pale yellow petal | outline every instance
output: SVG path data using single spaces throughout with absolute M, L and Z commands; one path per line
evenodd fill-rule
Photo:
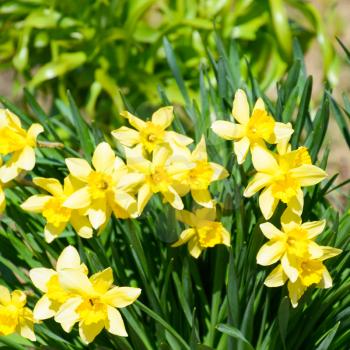
M 168 203 L 169 202 L 175 209 L 179 210 L 182 210 L 184 206 L 182 201 L 181 198 L 171 186 L 169 186 L 168 189 L 168 191 L 162 192 L 162 194 Z
M 260 223 L 260 228 L 265 237 L 266 237 L 269 239 L 275 239 L 282 238 L 284 235 L 285 234 L 278 229 L 271 223 L 270 222 L 266 222 L 261 224 Z
M 192 256 L 197 259 L 200 255 L 202 251 L 202 249 L 199 244 L 198 239 L 195 237 L 193 237 L 188 243 L 188 250 L 191 256 Z
M 329 273 L 327 269 L 325 268 L 322 275 L 322 279 L 320 283 L 319 284 L 320 287 L 323 288 L 327 289 L 332 287 L 333 284 L 331 275 Z
M 6 204 L 5 194 L 1 186 L 1 183 L 0 186 L 0 214 L 5 210 Z
M 36 140 L 38 135 L 43 132 L 44 132 L 44 128 L 40 124 L 36 123 L 33 123 L 29 128 L 27 132 L 28 136 L 34 140 Z
M 169 158 L 171 154 L 171 152 L 169 148 L 160 146 L 162 147 L 157 147 L 153 152 L 152 162 L 154 166 L 164 166 L 166 162 Z
M 289 295 L 293 308 L 295 308 L 298 306 L 298 302 L 300 298 L 301 298 L 305 291 L 306 287 L 304 287 L 301 283 L 299 279 L 293 283 L 290 280 L 288 283 L 288 287 Z
M 244 91 L 240 89 L 238 89 L 235 94 L 234 100 L 233 103 L 232 115 L 240 124 L 245 125 L 248 123 L 250 115 L 249 110 L 249 106 L 248 102 L 247 97 Z
M 107 204 L 106 199 L 102 198 L 101 199 L 97 199 L 92 202 L 87 212 L 88 214 L 89 220 L 91 224 L 94 229 L 97 229 L 105 223 L 110 216 L 110 212 L 107 208 Z
M 62 327 L 65 332 L 70 332 L 72 329 L 75 323 L 78 322 L 80 317 L 76 310 L 81 304 L 83 301 L 82 297 L 76 296 L 78 297 L 73 297 L 66 301 L 59 309 L 54 318 L 56 322 L 60 323 Z
M 77 158 L 67 158 L 65 161 L 70 173 L 75 177 L 84 182 L 87 182 L 88 178 L 92 171 L 92 169 L 88 162 L 86 160 Z
M 81 264 L 81 262 L 79 254 L 76 248 L 70 245 L 63 250 L 57 260 L 56 266 L 56 270 L 59 271 L 65 269 L 79 269 Z
M 82 187 L 84 188 L 79 189 L 67 198 L 63 204 L 63 206 L 72 209 L 79 209 L 84 208 L 90 205 L 91 203 L 91 199 L 90 192 L 88 186 Z
M 87 239 L 92 237 L 93 235 L 93 230 L 89 221 L 88 218 L 79 214 L 78 211 L 73 211 L 71 217 L 70 221 L 74 229 L 80 237 L 85 238 Z
M 195 212 L 196 218 L 195 216 L 196 221 L 201 220 L 215 221 L 216 217 L 216 208 L 214 207 L 212 208 L 201 208 L 196 210 Z
M 188 225 L 189 226 L 195 226 L 196 220 L 196 218 L 194 214 L 186 210 L 182 210 L 180 211 L 176 211 L 176 219 Z
M 279 167 L 275 157 L 273 153 L 267 149 L 261 146 L 256 144 L 253 148 L 251 152 L 252 152 L 252 160 L 254 168 L 259 172 L 261 172 L 269 174 L 274 175 L 279 171 Z
M 67 222 L 63 222 L 58 225 L 59 226 L 48 223 L 45 225 L 44 232 L 45 239 L 47 243 L 50 243 L 55 239 L 63 232 L 67 225 Z
M 276 122 L 274 128 L 274 136 L 272 140 L 271 139 L 271 143 L 279 143 L 284 142 L 284 143 L 288 142 L 290 138 L 294 131 L 290 123 L 287 124 L 279 122 Z
M 191 194 L 195 202 L 200 205 L 207 208 L 211 208 L 215 205 L 214 204 L 209 191 L 207 190 L 191 190 Z
M 137 203 L 134 197 L 124 191 L 118 190 L 119 191 L 115 191 L 114 201 L 122 208 L 126 210 L 132 216 L 136 214 L 137 214 Z
M 95 169 L 100 172 L 112 171 L 114 164 L 116 156 L 111 147 L 108 143 L 104 142 L 100 142 L 102 143 L 98 144 L 93 154 L 92 161 L 92 163 Z
M 35 287 L 39 289 L 39 290 L 43 292 L 47 292 L 47 284 L 49 281 L 56 273 L 57 272 L 52 269 L 44 268 L 34 268 L 29 271 L 29 275 Z
M 188 145 L 192 143 L 193 141 L 194 140 L 185 135 L 172 131 L 166 131 L 164 137 L 164 141 L 169 143 L 172 148 L 173 144 L 175 146 L 181 146 L 183 147 Z
M 113 307 L 122 308 L 123 308 L 135 302 L 135 300 L 139 297 L 141 293 L 141 289 L 139 288 L 127 287 L 114 287 L 106 292 L 102 298 L 103 302 Z
M 137 144 L 140 143 L 140 137 L 139 132 L 133 129 L 124 126 L 112 131 L 112 136 L 118 140 L 121 144 L 126 146 L 128 147 L 132 147 Z
M 226 140 L 237 140 L 243 138 L 245 134 L 245 127 L 239 124 L 237 124 L 227 121 L 219 120 L 221 121 L 215 121 L 211 126 L 211 128 L 215 134 Z
M 146 122 L 138 118 L 127 111 L 124 111 L 120 113 L 120 115 L 127 119 L 132 126 L 138 130 L 140 130 L 146 127 L 147 126 Z
M 34 184 L 38 186 L 55 196 L 59 196 L 63 194 L 63 188 L 61 184 L 57 179 L 53 178 L 48 178 L 38 177 L 33 179 Z
M 25 318 L 21 319 L 20 318 L 20 323 L 19 328 L 20 326 L 19 333 L 22 337 L 23 337 L 35 342 L 36 338 L 34 331 L 34 324 L 33 319 L 28 319 L 28 317 Z
M 334 257 L 342 253 L 342 250 L 337 248 L 326 246 L 322 246 L 323 254 L 321 258 L 318 259 L 322 261 L 323 261 L 330 258 Z
M 152 197 L 153 193 L 150 186 L 147 183 L 143 185 L 139 188 L 137 200 L 138 209 L 138 213 L 141 214 L 144 209 L 144 208 L 150 199 Z
M 127 337 L 128 335 L 126 331 L 124 323 L 120 313 L 118 310 L 110 306 L 107 306 L 107 311 L 108 319 L 106 323 L 106 329 L 111 333 L 115 335 L 123 337 Z
M 274 197 L 272 191 L 271 186 L 268 187 L 262 191 L 259 197 L 259 205 L 263 215 L 266 220 L 268 220 L 273 214 L 278 204 L 279 200 Z
M 274 268 L 270 274 L 267 277 L 264 282 L 264 284 L 268 287 L 278 287 L 282 286 L 286 282 L 288 278 L 286 274 L 283 271 L 283 269 L 281 265 L 280 264 L 275 268 Z
M 206 162 L 208 158 L 206 149 L 206 145 L 204 136 L 202 136 L 200 142 L 197 144 L 192 153 L 192 159 L 195 161 L 204 161 Z
M 260 249 L 257 254 L 257 262 L 259 265 L 266 266 L 271 265 L 280 260 L 285 251 L 286 247 L 284 242 L 280 241 L 270 241 L 266 243 L 260 248 Z
M 234 152 L 236 155 L 238 164 L 243 164 L 249 151 L 250 143 L 249 139 L 247 137 L 243 137 L 241 140 L 234 142 Z
M 18 154 L 18 158 L 16 162 L 16 165 L 21 169 L 29 171 L 33 169 L 35 165 L 35 152 L 33 148 L 28 146 L 27 146 Z
M 165 129 L 170 126 L 173 120 L 174 116 L 173 111 L 173 107 L 171 106 L 166 106 L 168 107 L 163 107 L 154 112 L 152 116 L 152 122 L 157 125 L 158 125 L 163 129 Z
M 213 174 L 211 181 L 214 181 L 221 180 L 229 176 L 229 174 L 227 170 L 222 166 L 216 163 L 210 162 L 209 164 L 213 170 L 214 171 Z
M 196 233 L 196 230 L 192 228 L 190 228 L 183 231 L 182 232 L 179 238 L 176 242 L 171 245 L 173 247 L 177 247 L 187 243 Z
M 4 286 L 0 285 L 0 304 L 5 305 L 9 304 L 11 301 L 11 295 L 8 289 Z
M 113 273 L 111 268 L 110 267 L 105 269 L 104 270 L 94 274 L 90 277 L 90 282 L 92 283 L 93 287 L 98 293 L 105 294 L 109 288 L 110 288 L 113 283 Z
M 35 213 L 39 213 L 43 211 L 43 209 L 48 202 L 52 197 L 47 195 L 34 195 L 30 197 L 25 201 L 25 202 L 21 204 L 21 208 L 24 210 Z
M 287 204 L 288 210 L 291 210 L 295 215 L 300 216 L 301 216 L 303 210 L 304 202 L 304 198 L 303 191 L 299 188 L 296 195 L 289 200 Z
M 243 195 L 248 198 L 252 196 L 263 188 L 270 184 L 272 179 L 272 176 L 267 174 L 262 173 L 258 173 L 253 176 L 253 177 L 248 184 L 245 190 Z
M 258 99 L 255 104 L 253 108 L 253 110 L 252 114 L 258 110 L 265 111 L 265 106 L 264 102 L 262 98 L 258 98 Z
M 33 315 L 35 320 L 43 320 L 48 319 L 55 316 L 57 310 L 52 309 L 52 302 L 48 297 L 46 294 L 40 298 L 37 302 L 33 310 Z
M 308 243 L 308 250 L 311 259 L 317 259 L 321 258 L 323 254 L 323 250 L 321 246 L 320 246 L 315 242 L 311 241 L 309 242 Z
M 327 176 L 326 172 L 320 168 L 316 166 L 309 164 L 304 164 L 299 167 L 291 170 L 290 172 L 293 177 L 293 178 L 297 179 L 301 186 L 311 186 L 316 184 L 320 182 L 326 178 Z
M 94 295 L 95 293 L 94 289 L 91 282 L 86 275 L 82 271 L 75 269 L 70 268 L 66 269 L 60 270 L 58 274 L 60 283 L 63 288 L 71 292 L 76 293 L 82 295 Z
M 292 256 L 288 254 L 284 254 L 284 255 L 281 260 L 281 264 L 283 269 L 285 273 L 288 277 L 291 282 L 294 283 L 298 278 L 299 273 L 297 268 L 297 264 L 295 260 Z
M 144 174 L 148 174 L 150 173 L 151 165 L 152 163 L 144 157 L 142 147 L 142 145 L 139 145 L 133 148 L 124 147 L 125 155 L 127 160 L 127 164 L 129 168 L 142 173 Z
M 306 222 L 301 225 L 302 228 L 306 230 L 307 230 L 309 239 L 316 237 L 318 235 L 323 232 L 326 224 L 326 220 L 322 220 L 320 221 Z
M 296 212 L 289 207 L 288 206 L 281 216 L 281 224 L 283 231 L 287 233 L 295 229 L 299 228 L 302 222 L 300 215 L 296 214 Z
M 95 338 L 103 329 L 105 325 L 105 324 L 104 320 L 103 320 L 93 323 L 85 322 L 84 320 L 79 323 L 79 334 L 83 342 L 83 343 L 88 344 L 92 342 Z

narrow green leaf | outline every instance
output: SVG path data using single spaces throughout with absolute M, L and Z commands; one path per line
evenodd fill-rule
M 227 325 L 223 324 L 219 324 L 217 327 L 217 329 L 221 332 L 226 334 L 234 338 L 241 340 L 247 346 L 249 350 L 254 350 L 253 346 L 250 343 L 244 336 L 240 330 L 232 326 Z

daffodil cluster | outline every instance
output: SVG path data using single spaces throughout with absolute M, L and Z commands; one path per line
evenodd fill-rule
M 20 119 L 13 113 L 6 109 L 0 109 L 0 214 L 5 208 L 5 195 L 3 189 L 9 182 L 17 177 L 23 171 L 29 171 L 33 169 L 35 165 L 35 149 L 37 145 L 37 136 L 43 132 L 43 127 L 39 124 L 32 124 L 28 130 L 25 130 L 21 125 Z
M 122 317 L 118 309 L 123 308 L 133 303 L 139 296 L 141 292 L 140 288 L 114 286 L 112 269 L 108 268 L 89 277 L 86 265 L 81 262 L 79 254 L 74 247 L 68 246 L 62 252 L 57 261 L 56 270 L 45 268 L 35 268 L 30 271 L 30 277 L 33 283 L 43 294 L 35 306 L 33 313 L 35 320 L 45 320 L 51 318 L 60 323 L 65 332 L 70 332 L 77 322 L 79 326 L 79 333 L 83 342 L 87 344 L 93 341 L 96 336 L 105 328 L 112 334 L 125 337 L 127 334 Z
M 244 192 L 244 196 L 249 198 L 260 191 L 259 204 L 262 214 L 266 220 L 271 218 L 280 202 L 285 204 L 286 208 L 281 218 L 281 231 L 269 222 L 260 225 L 261 231 L 270 240 L 260 250 L 257 255 L 257 263 L 264 266 L 280 262 L 278 266 L 272 271 L 265 281 L 265 285 L 271 287 L 282 286 L 288 279 L 288 290 L 293 307 L 297 307 L 298 301 L 308 287 L 315 284 L 323 288 L 331 288 L 332 280 L 322 261 L 340 254 L 340 250 L 335 248 L 320 246 L 315 242 L 315 238 L 322 232 L 325 226 L 325 221 L 321 221 L 302 223 L 301 219 L 304 203 L 303 187 L 315 185 L 325 179 L 327 175 L 324 170 L 312 164 L 310 156 L 306 147 L 302 146 L 292 151 L 289 141 L 293 131 L 291 125 L 277 122 L 266 111 L 262 100 L 258 99 L 250 116 L 249 106 L 246 95 L 243 90 L 237 90 L 233 103 L 232 116 L 239 123 L 234 123 L 226 121 L 217 121 L 213 123 L 212 130 L 221 137 L 227 140 L 233 140 L 234 153 L 236 154 L 238 163 L 243 164 L 250 149 L 252 162 L 256 173 L 249 182 Z M 270 150 L 266 144 L 276 144 L 276 153 Z

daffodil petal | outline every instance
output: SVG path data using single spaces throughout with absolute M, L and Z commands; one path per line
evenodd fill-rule
M 33 148 L 28 146 L 27 146 L 19 153 L 18 158 L 16 162 L 16 165 L 21 169 L 29 171 L 33 169 L 35 165 L 35 152 Z
M 202 249 L 199 244 L 198 239 L 195 237 L 193 237 L 188 243 L 188 250 L 191 256 L 192 256 L 197 259 L 200 255 L 202 251 Z
M 86 275 L 82 271 L 75 269 L 71 268 L 67 268 L 59 271 L 58 275 L 59 277 L 59 281 L 62 287 L 67 290 L 71 292 L 83 295 L 94 295 L 94 290 L 92 284 Z
M 116 156 L 111 147 L 108 143 L 104 142 L 100 142 L 102 143 L 98 144 L 93 154 L 92 161 L 92 163 L 95 169 L 100 172 L 105 172 L 109 170 L 110 171 L 113 169 Z
M 47 295 L 43 295 L 37 302 L 33 310 L 33 315 L 35 320 L 43 320 L 48 319 L 55 316 L 57 310 L 52 309 L 52 302 L 48 297 Z
M 289 140 L 294 131 L 290 123 L 286 124 L 284 123 L 276 122 L 274 128 L 274 138 L 271 143 L 280 143 Z
M 264 284 L 268 287 L 279 287 L 283 285 L 284 285 L 288 278 L 286 274 L 285 274 L 281 265 L 280 263 L 276 268 L 274 268 L 270 274 L 267 277 L 264 282 Z
M 124 322 L 119 311 L 113 307 L 107 305 L 107 309 L 108 321 L 106 325 L 106 329 L 112 334 L 123 337 L 127 337 L 128 335 L 125 328 Z
M 159 109 L 153 113 L 152 118 L 152 122 L 157 125 L 158 125 L 163 129 L 165 129 L 170 126 L 173 120 L 174 116 L 173 111 L 173 107 L 171 106 L 167 106 Z
M 260 223 L 260 228 L 265 237 L 269 239 L 273 239 L 281 237 L 285 234 L 278 229 L 271 223 L 270 222 L 266 222 L 261 224 Z
M 240 89 L 238 89 L 235 94 L 234 100 L 233 103 L 232 116 L 241 124 L 245 125 L 248 123 L 249 119 L 249 106 L 248 102 L 247 97 L 244 91 Z
M 267 149 L 261 146 L 256 144 L 253 148 L 251 152 L 252 152 L 252 159 L 253 165 L 256 170 L 256 171 L 274 175 L 279 169 L 279 167 L 276 159 L 273 153 Z
M 271 186 L 263 190 L 259 197 L 259 205 L 263 215 L 266 220 L 268 220 L 273 214 L 278 204 L 279 200 L 274 197 L 272 191 Z
M 181 232 L 181 234 L 179 238 L 176 242 L 171 245 L 171 247 L 177 247 L 187 243 L 196 233 L 195 229 L 191 228 L 190 228 Z
M 204 207 L 208 208 L 212 208 L 213 206 L 213 202 L 209 191 L 207 190 L 191 190 L 191 193 L 193 198 L 195 202 Z
M 253 108 L 253 110 L 252 114 L 258 110 L 263 111 L 265 111 L 265 106 L 264 102 L 262 98 L 258 98 Z
M 36 338 L 33 328 L 34 326 L 34 323 L 32 319 L 24 318 L 20 321 L 20 330 L 19 332 L 21 336 L 28 339 L 35 342 Z
M 10 303 L 11 301 L 11 295 L 8 289 L 4 286 L 0 285 L 0 303 L 4 305 L 6 305 Z
M 285 251 L 285 243 L 281 241 L 270 241 L 266 243 L 260 248 L 260 249 L 257 254 L 257 262 L 259 265 L 266 266 L 271 265 L 280 260 Z
M 124 111 L 120 113 L 120 115 L 128 120 L 130 124 L 131 125 L 138 130 L 140 130 L 146 127 L 147 126 L 146 122 L 135 116 L 129 112 L 128 111 Z
M 322 220 L 321 221 L 305 222 L 300 226 L 308 232 L 308 238 L 311 239 L 323 232 L 326 224 L 326 220 Z
M 197 144 L 192 153 L 192 156 L 193 160 L 198 161 L 204 161 L 206 162 L 208 158 L 206 149 L 206 145 L 205 140 L 203 134 L 200 141 L 198 144 Z
M 194 214 L 186 210 L 182 210 L 180 211 L 176 211 L 176 219 L 188 225 L 189 226 L 194 226 L 196 221 L 196 218 Z
M 75 297 L 73 297 L 69 299 L 63 304 L 61 306 L 56 314 L 54 318 L 56 322 L 60 323 L 62 327 L 65 332 L 70 332 L 72 329 L 75 323 L 78 322 L 80 317 L 76 310 L 81 304 L 84 300 L 79 296 Z
M 245 134 L 245 129 L 242 125 L 233 123 L 232 122 L 220 120 L 221 121 L 215 121 L 211 126 L 211 128 L 215 134 L 216 134 L 220 137 L 226 140 L 237 140 L 243 138 Z
M 88 210 L 88 214 L 89 220 L 91 224 L 94 229 L 98 229 L 101 226 L 109 219 L 110 213 L 108 213 L 106 200 L 103 197 L 102 199 L 94 200 L 96 201 L 92 202 Z
M 172 131 L 166 131 L 164 137 L 164 141 L 168 143 L 169 143 L 170 147 L 176 146 L 180 146 L 183 147 L 188 145 L 192 143 L 193 141 L 194 140 L 185 135 Z
M 53 276 L 57 274 L 53 269 L 43 268 L 34 268 L 29 271 L 29 275 L 35 287 L 39 289 L 39 290 L 43 292 L 47 292 L 47 284 L 52 277 Z
M 92 169 L 88 162 L 86 160 L 78 158 L 67 158 L 65 161 L 70 173 L 75 177 L 84 182 L 87 182 L 88 178 L 92 171 Z
M 234 142 L 234 152 L 236 155 L 238 164 L 243 164 L 249 151 L 250 143 L 249 139 L 247 137 L 243 137 L 241 140 Z
M 53 178 L 48 178 L 38 177 L 33 179 L 34 184 L 38 186 L 55 196 L 59 196 L 63 194 L 63 188 L 61 184 L 57 179 Z
M 281 264 L 285 273 L 288 277 L 291 282 L 294 283 L 298 278 L 298 270 L 296 266 L 296 264 L 294 260 L 290 255 L 286 253 L 282 258 L 281 260 Z
M 128 127 L 123 126 L 113 131 L 112 132 L 112 136 L 116 139 L 123 145 L 127 146 L 128 147 L 132 147 L 140 142 L 140 137 L 139 132 L 135 130 Z
M 326 178 L 327 176 L 326 172 L 320 168 L 316 166 L 309 164 L 304 164 L 299 167 L 291 170 L 290 172 L 293 177 L 294 178 L 298 180 L 301 186 L 311 186 L 316 184 L 320 182 Z
M 216 163 L 210 162 L 209 164 L 210 166 L 213 170 L 213 175 L 211 181 L 214 181 L 221 180 L 229 176 L 229 174 L 227 170 L 222 166 Z
M 91 197 L 90 192 L 88 186 L 84 186 L 84 187 L 79 189 L 67 198 L 63 204 L 63 206 L 72 209 L 81 209 L 86 207 L 90 205 L 91 203 Z
M 106 292 L 103 297 L 102 296 L 104 302 L 113 307 L 122 308 L 123 308 L 131 304 L 139 297 L 141 293 L 141 289 L 139 288 L 127 287 L 114 287 Z
M 331 275 L 329 273 L 327 269 L 324 269 L 322 276 L 322 279 L 320 283 L 319 284 L 320 287 L 323 288 L 327 289 L 332 287 L 333 284 Z
M 113 273 L 111 268 L 110 267 L 94 274 L 90 277 L 90 281 L 92 284 L 95 290 L 102 294 L 106 293 L 113 283 Z
M 137 204 L 138 206 L 138 213 L 141 214 L 144 209 L 144 208 L 150 199 L 152 197 L 153 193 L 149 184 L 145 184 L 143 185 L 142 185 L 138 192 Z
M 70 221 L 74 229 L 80 237 L 88 239 L 92 237 L 93 235 L 93 230 L 89 221 L 86 217 L 81 215 L 77 212 L 73 210 Z
M 92 342 L 95 338 L 103 329 L 105 325 L 103 320 L 97 322 L 91 323 L 85 322 L 84 320 L 79 323 L 79 334 L 82 340 L 85 344 L 88 344 Z
M 162 192 L 162 194 L 166 201 L 170 203 L 174 208 L 178 210 L 182 210 L 184 206 L 180 196 L 177 193 L 171 186 L 169 186 L 167 191 Z
M 44 132 L 44 130 L 43 126 L 37 123 L 33 123 L 29 128 L 27 132 L 28 136 L 34 140 L 36 140 L 38 135 L 43 132 Z
M 74 247 L 70 245 L 63 250 L 57 260 L 56 266 L 56 270 L 58 271 L 66 269 L 79 269 L 81 264 L 81 262 L 79 254 L 75 247 Z
M 271 183 L 271 176 L 267 174 L 262 173 L 258 173 L 253 176 L 253 177 L 248 184 L 245 190 L 243 195 L 246 197 L 250 197 Z
M 34 195 L 30 197 L 25 201 L 25 202 L 21 204 L 21 208 L 24 210 L 35 213 L 39 213 L 43 211 L 43 209 L 48 202 L 52 197 L 47 195 Z
M 212 208 L 201 208 L 196 210 L 195 212 L 196 218 L 195 218 L 197 221 L 200 220 L 215 221 L 216 217 L 216 208 L 214 207 Z
M 44 229 L 44 233 L 45 239 L 47 243 L 50 243 L 55 239 L 63 232 L 67 225 L 67 222 L 62 222 L 57 226 L 50 223 L 47 223 Z
M 306 287 L 303 286 L 299 280 L 298 280 L 294 282 L 294 283 L 290 281 L 288 283 L 288 287 L 289 295 L 293 308 L 296 308 L 298 304 L 299 299 L 301 298 L 305 291 Z
M 321 258 L 319 258 L 320 261 L 324 261 L 325 260 L 336 256 L 342 253 L 342 250 L 337 248 L 326 246 L 322 246 L 323 254 Z

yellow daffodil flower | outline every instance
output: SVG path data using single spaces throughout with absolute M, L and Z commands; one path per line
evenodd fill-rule
M 237 157 L 238 164 L 242 164 L 245 160 L 249 150 L 256 144 L 264 145 L 264 142 L 266 142 L 274 144 L 290 138 L 290 136 L 293 132 L 291 125 L 277 122 L 267 112 L 263 101 L 260 97 L 255 104 L 251 116 L 246 94 L 243 90 L 237 89 L 233 103 L 232 116 L 239 123 L 234 123 L 227 121 L 218 121 L 214 122 L 211 128 L 218 136 L 227 140 L 234 140 L 234 152 Z
M 208 161 L 208 157 L 206 149 L 206 144 L 203 136 L 200 141 L 191 154 L 190 149 L 184 148 L 176 149 L 173 154 L 172 158 L 177 159 L 186 163 L 190 164 L 190 169 L 181 176 L 177 178 L 175 189 L 182 196 L 190 192 L 195 202 L 202 206 L 210 208 L 213 207 L 213 203 L 208 187 L 212 182 L 226 178 L 229 175 L 225 168 L 218 164 Z
M 72 194 L 64 201 L 63 206 L 72 209 L 80 209 L 87 208 L 86 213 L 93 228 L 97 229 L 106 224 L 112 213 L 113 212 L 117 218 L 137 217 L 137 206 L 136 201 L 130 193 L 135 185 L 142 179 L 142 176 L 134 173 L 129 173 L 127 168 L 121 159 L 115 156 L 114 152 L 106 142 L 102 142 L 96 148 L 92 158 L 93 170 L 86 160 L 77 158 L 72 158 L 66 159 L 66 164 L 72 176 L 83 183 L 83 186 Z
M 41 213 L 47 221 L 44 231 L 45 238 L 48 243 L 50 243 L 61 234 L 68 224 L 70 222 L 80 237 L 91 238 L 93 233 L 89 220 L 84 216 L 82 214 L 83 209 L 79 210 L 73 210 L 62 205 L 72 193 L 73 194 L 77 187 L 82 187 L 83 184 L 79 183 L 74 186 L 74 181 L 70 175 L 64 179 L 64 188 L 57 179 L 51 178 L 36 178 L 32 180 L 37 186 L 42 188 L 52 195 L 34 195 L 27 199 L 21 206 L 22 209 L 35 213 Z
M 43 132 L 43 127 L 39 124 L 32 124 L 28 131 L 22 128 L 21 123 L 18 117 L 8 110 L 4 109 L 0 109 L 0 156 L 6 156 L 10 155 L 10 159 L 0 167 L 0 180 L 4 183 L 8 182 L 18 176 L 19 173 L 23 170 L 29 171 L 33 169 L 35 165 L 35 152 L 34 150 L 37 144 L 36 140 L 38 135 Z
M 326 220 L 302 223 L 300 216 L 294 214 L 291 210 L 287 209 L 281 217 L 281 231 L 272 224 L 268 222 L 261 224 L 260 227 L 262 233 L 270 240 L 261 247 L 257 255 L 257 263 L 264 266 L 268 266 L 280 261 L 285 274 L 288 276 L 289 280 L 293 283 L 298 279 L 299 275 L 298 265 L 300 260 L 311 259 L 319 259 L 323 254 L 322 247 L 315 242 L 316 237 L 323 231 L 326 223 Z
M 135 129 L 132 129 L 124 126 L 113 131 L 112 134 L 121 144 L 128 147 L 132 147 L 139 144 L 148 152 L 152 152 L 158 146 L 165 144 L 170 144 L 175 143 L 180 146 L 185 146 L 193 142 L 193 140 L 186 136 L 172 131 L 165 131 L 171 124 L 174 118 L 173 111 L 173 107 L 169 106 L 158 109 L 155 113 L 153 113 L 151 121 L 144 121 L 126 111 L 122 112 L 121 115 L 126 118 Z
M 126 337 L 127 335 L 122 317 L 117 308 L 123 308 L 133 303 L 139 296 L 142 290 L 138 288 L 113 286 L 113 276 L 111 267 L 104 270 L 93 275 L 89 278 L 83 273 L 75 269 L 65 269 L 59 272 L 59 279 L 62 286 L 68 291 L 77 295 L 71 298 L 61 306 L 55 317 L 55 321 L 59 323 L 66 332 L 70 332 L 76 322 L 79 322 L 79 334 L 85 344 L 91 343 L 98 334 L 105 328 L 111 333 L 119 336 Z
M 14 334 L 12 333 L 17 333 L 24 337 L 29 339 L 35 342 L 36 339 L 33 328 L 34 324 L 33 314 L 31 310 L 27 307 L 25 307 L 26 303 L 26 294 L 19 290 L 15 290 L 10 293 L 8 289 L 4 286 L 0 286 L 0 336 Z
M 326 172 L 318 167 L 311 164 L 311 160 L 308 152 L 305 147 L 300 147 L 296 150 L 287 152 L 283 154 L 276 154 L 259 145 L 255 145 L 252 150 L 252 161 L 257 173 L 249 183 L 244 192 L 244 197 L 251 197 L 257 192 L 264 188 L 259 198 L 259 205 L 265 219 L 269 219 L 273 214 L 280 200 L 299 215 L 302 211 L 303 205 L 303 193 L 300 187 L 310 186 L 314 185 L 322 181 L 327 176 Z
M 3 185 L 0 180 L 0 214 L 5 210 L 6 204 L 5 194 L 3 189 Z
M 230 234 L 224 227 L 221 222 L 216 222 L 216 212 L 215 208 L 202 208 L 196 210 L 194 213 L 184 210 L 177 212 L 177 219 L 190 227 L 186 229 L 181 233 L 178 241 L 171 245 L 173 247 L 177 247 L 187 243 L 189 252 L 194 258 L 198 258 L 204 249 L 212 247 L 218 244 L 223 244 L 230 247 Z
M 298 277 L 293 283 L 290 279 L 288 282 L 288 290 L 290 299 L 293 307 L 297 307 L 299 299 L 301 298 L 307 288 L 315 283 L 320 288 L 328 288 L 332 287 L 332 279 L 326 267 L 323 263 L 324 260 L 336 256 L 341 253 L 340 249 L 330 247 L 322 246 L 322 255 L 316 259 L 312 259 L 310 256 L 299 259 L 297 267 L 298 271 Z M 284 270 L 283 266 L 280 264 L 275 268 L 265 280 L 264 284 L 269 287 L 278 287 L 283 285 L 288 279 L 288 277 Z
M 59 282 L 58 273 L 63 270 L 68 268 L 71 269 L 76 269 L 84 274 L 88 273 L 87 267 L 81 263 L 79 254 L 75 248 L 71 246 L 67 246 L 62 252 L 57 260 L 56 266 L 56 270 L 47 268 L 35 268 L 30 270 L 29 275 L 33 283 L 44 295 L 37 302 L 33 311 L 34 317 L 37 320 L 44 320 L 53 317 L 59 309 L 69 298 L 74 297 L 75 294 L 63 289 Z
M 144 157 L 142 146 L 139 145 L 131 149 L 125 147 L 125 153 L 127 161 L 127 165 L 130 169 L 143 175 L 143 179 L 142 184 L 138 191 L 138 212 L 141 213 L 153 194 L 160 192 L 162 195 L 164 200 L 170 203 L 174 208 L 179 210 L 183 209 L 183 203 L 180 196 L 176 191 L 174 187 L 174 177 L 183 175 L 188 170 L 190 165 L 187 164 L 182 161 L 178 162 L 175 161 L 171 162 L 170 157 L 172 153 L 170 149 L 166 147 L 159 147 L 155 149 L 152 155 L 152 162 Z

